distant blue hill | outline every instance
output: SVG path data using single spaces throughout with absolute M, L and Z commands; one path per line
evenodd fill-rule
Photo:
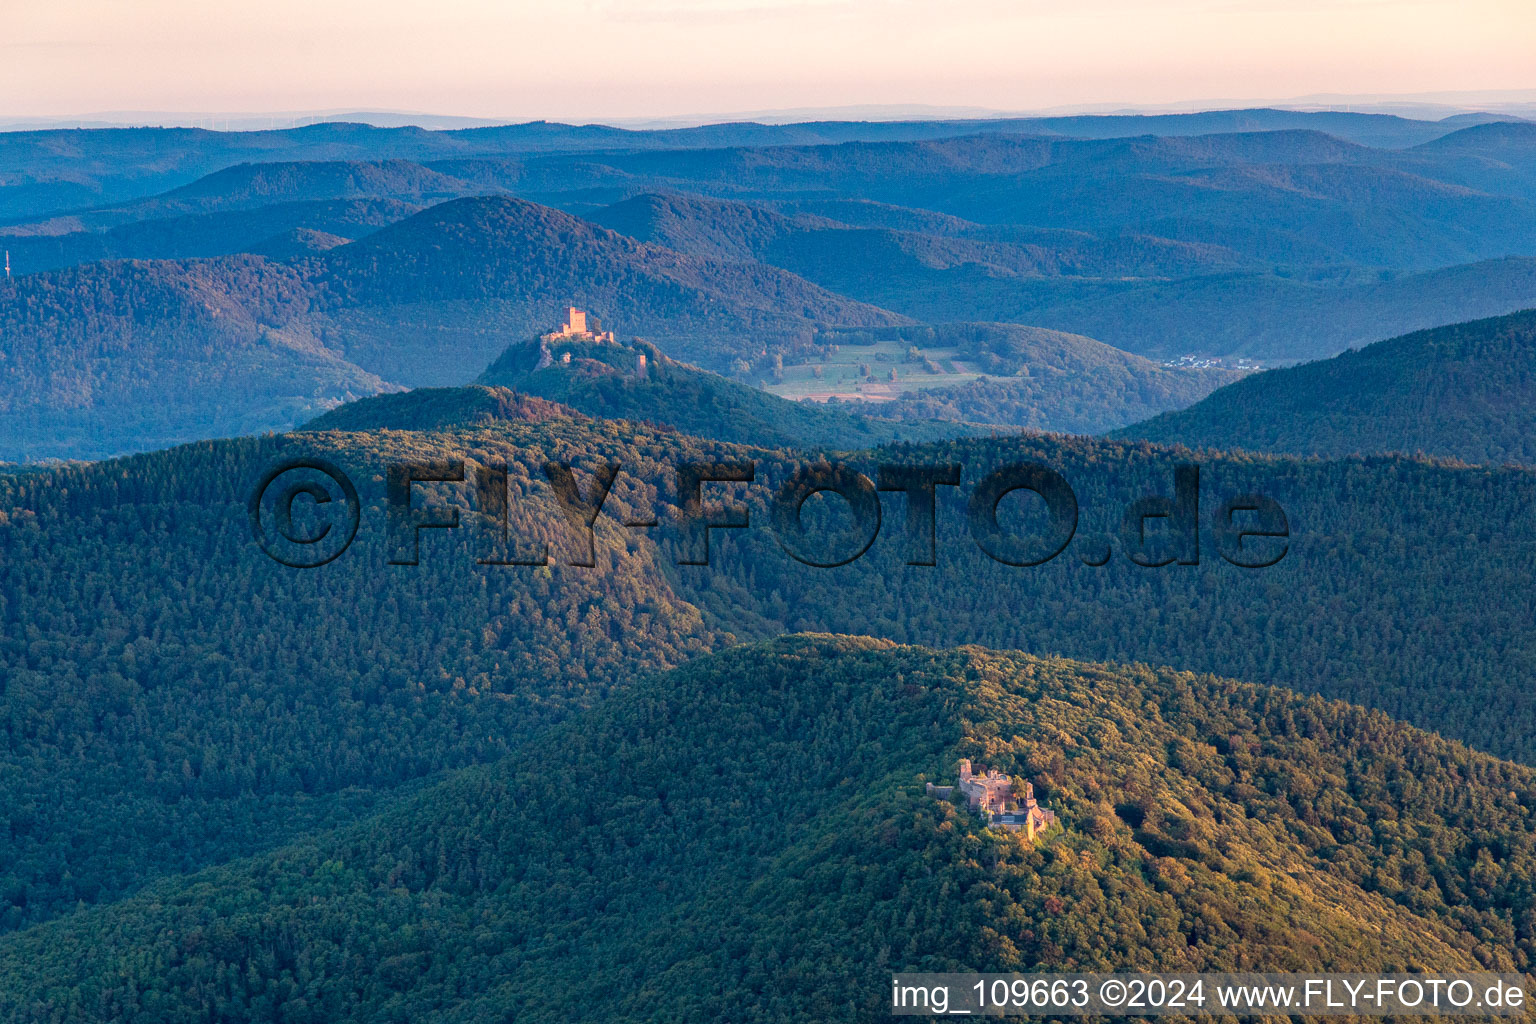
M 573 125 L 545 122 L 434 131 L 408 125 L 385 127 L 334 121 L 274 131 L 219 132 L 196 128 L 130 128 L 54 129 L 0 132 L 0 210 L 0 218 L 19 218 L 157 193 L 236 163 L 269 160 L 340 160 L 423 159 L 544 153 L 776 145 L 812 145 L 858 141 L 912 141 L 980 133 L 1073 135 L 1094 138 L 1311 128 L 1369 145 L 1400 149 L 1436 138 L 1455 126 L 1378 114 L 1303 112 L 1261 109 L 1184 114 L 897 121 L 893 122 L 833 121 L 770 125 L 747 122 L 672 129 L 630 130 L 599 125 Z
M 1253 375 L 1218 390 L 1186 410 L 1164 414 L 1114 435 L 1205 448 L 1236 449 L 1333 457 L 1359 453 L 1424 453 L 1479 463 L 1536 463 L 1536 309 L 1515 314 L 1421 331 L 1354 350 L 1329 359 Z

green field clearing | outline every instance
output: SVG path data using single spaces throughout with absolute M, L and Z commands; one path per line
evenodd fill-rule
M 883 341 L 868 345 L 841 345 L 838 351 L 803 364 L 784 366 L 781 380 L 765 382 L 765 389 L 778 396 L 794 400 L 842 397 L 887 400 L 904 391 L 961 385 L 984 375 L 973 371 L 963 360 L 957 359 L 958 348 L 921 348 L 922 361 L 908 361 L 908 344 L 895 341 Z M 933 373 L 927 363 L 937 364 L 941 372 Z M 897 378 L 893 383 L 889 376 L 894 368 Z M 860 371 L 863 366 L 868 368 L 868 374 Z

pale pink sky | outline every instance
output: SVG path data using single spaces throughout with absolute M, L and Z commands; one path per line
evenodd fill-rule
M 1206 98 L 1286 97 L 1312 93 L 1392 93 L 1536 87 L 1536 0 L 896 0 L 266 0 L 5 0 L 0 5 L 0 115 L 67 115 L 106 110 L 258 111 L 381 108 L 499 117 L 581 119 L 869 103 L 917 103 L 1023 109 L 1101 102 L 1157 103 Z

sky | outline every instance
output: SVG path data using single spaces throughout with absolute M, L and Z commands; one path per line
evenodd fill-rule
M 925 104 L 1025 111 L 1068 106 L 1291 97 L 1319 93 L 1405 93 L 1536 88 L 1536 0 L 711 0 L 170 0 L 0 0 L 0 116 L 68 116 L 108 110 L 249 112 L 382 109 L 516 119 L 593 120 L 861 104 Z

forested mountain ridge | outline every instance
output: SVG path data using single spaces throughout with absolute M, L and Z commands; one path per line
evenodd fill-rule
M 907 347 L 907 361 L 930 363 L 937 357 L 964 374 L 957 384 L 944 386 L 938 377 L 935 386 L 911 388 L 874 407 L 879 415 L 892 418 L 986 423 L 1045 432 L 1101 433 L 1143 409 L 1179 409 L 1245 372 L 1232 367 L 1167 367 L 1080 335 L 1010 323 L 944 323 L 924 326 L 827 332 L 844 353 L 860 353 L 860 341 L 897 339 Z
M 937 271 L 973 265 L 1000 276 L 1033 277 L 1115 276 L 1174 277 L 1225 270 L 1258 269 L 1257 261 L 1226 248 L 1141 235 L 1102 237 L 1078 230 L 985 225 L 915 209 L 861 201 L 830 202 L 746 202 L 694 195 L 646 193 L 586 214 L 591 220 L 627 235 L 697 255 L 760 260 L 815 279 L 844 292 L 877 288 L 879 279 L 910 275 L 920 268 Z M 779 207 L 792 211 L 802 207 L 825 212 L 776 212 Z
M 1536 258 L 1508 257 L 1401 276 L 1348 271 L 1296 275 L 1207 274 L 1174 282 L 1067 281 L 1061 289 L 1040 282 L 1002 292 L 1006 304 L 993 308 L 996 319 L 1031 323 L 1094 337 L 1132 352 L 1151 355 L 1213 352 L 1273 361 L 1325 358 L 1348 348 L 1447 323 L 1506 314 L 1536 304 Z M 870 302 L 885 299 L 913 316 L 947 318 L 960 309 L 974 310 L 977 306 L 954 281 L 940 280 L 915 285 L 904 302 L 895 295 L 866 294 Z
M 668 357 L 646 341 L 629 344 L 574 339 L 531 340 L 513 344 L 478 378 L 478 384 L 504 386 L 576 408 L 589 415 L 666 425 L 692 435 L 741 444 L 783 448 L 857 449 L 898 440 L 921 441 L 985 432 L 989 428 L 920 418 L 899 422 L 879 416 L 880 407 L 850 411 L 808 402 L 793 402 Z
M 1206 394 L 1216 379 L 1191 373 L 1147 370 L 1145 379 L 1132 368 L 1109 364 L 1075 377 L 1058 377 L 1048 371 L 1010 378 L 984 378 L 951 387 L 909 391 L 879 408 L 882 415 L 892 418 L 984 423 L 1036 431 L 1075 433 L 1099 433 L 1143 410 L 1181 406 Z
M 835 220 L 810 215 L 785 215 L 761 205 L 692 195 L 644 193 L 590 213 L 589 220 L 624 235 L 702 257 L 741 261 L 762 259 L 769 246 L 783 236 L 800 231 L 846 227 Z
M 168 192 L 150 202 L 163 206 L 215 204 L 217 208 L 264 205 L 276 202 L 327 199 L 420 196 L 425 204 L 428 200 L 454 197 L 464 192 L 464 183 L 409 160 L 368 161 L 321 161 L 238 164 Z
M 390 199 L 423 206 L 476 191 L 471 185 L 411 161 L 323 161 L 243 163 L 220 170 L 175 189 L 120 204 L 106 205 L 28 222 L 18 222 L 0 227 L 0 236 L 19 237 L 59 234 L 70 231 L 100 231 L 130 224 L 183 216 L 253 210 L 278 204 Z
M 1236 355 L 1279 361 L 1314 358 L 1423 327 L 1512 311 L 1536 301 L 1530 238 L 1536 236 L 1536 164 L 1492 125 L 1485 127 L 1490 152 L 1380 151 L 1310 131 L 1272 131 L 1180 138 L 1071 139 L 988 135 L 932 140 L 532 158 L 480 179 L 480 185 L 516 191 L 697 254 L 746 253 L 851 297 L 927 322 L 995 319 L 1080 333 L 1147 356 Z
M 351 240 L 420 211 L 427 205 L 483 191 L 480 187 L 453 178 L 408 160 L 244 163 L 229 167 L 167 192 L 134 200 L 0 226 L 0 245 L 10 253 L 14 274 L 27 274 L 108 259 L 186 259 L 255 251 L 254 247 L 279 234 L 302 228 L 323 231 Z
M 1222 388 L 1186 410 L 1167 413 L 1116 433 L 1120 436 L 1201 447 L 1336 456 L 1367 452 L 1419 452 L 1475 462 L 1536 462 L 1536 309 L 1511 315 L 1436 328 L 1385 341 L 1326 360 L 1258 374 Z
M 561 415 L 585 419 L 578 407 L 608 414 L 603 418 L 629 420 L 651 429 L 674 430 L 725 442 L 782 445 L 792 436 L 811 447 L 846 450 L 904 435 L 917 440 L 987 430 L 965 424 L 899 423 L 813 405 L 794 403 L 682 364 L 673 370 L 663 364 L 646 379 L 636 379 L 630 371 L 586 356 L 569 366 L 551 367 L 528 373 L 504 371 L 505 356 L 478 383 L 458 388 L 425 388 L 362 399 L 340 406 L 303 425 L 304 431 L 441 430 L 488 424 L 504 419 L 538 421 Z M 632 363 L 635 350 L 625 347 L 627 363 Z
M 519 191 L 548 191 L 580 172 L 580 186 L 626 198 L 641 189 L 696 192 L 720 198 L 758 199 L 861 199 L 930 210 L 985 224 L 1018 224 L 1112 235 L 1127 233 L 1162 235 L 1170 223 L 1203 224 L 1205 234 L 1224 234 L 1256 260 L 1277 260 L 1276 239 L 1310 243 L 1319 264 L 1380 266 L 1412 272 L 1509 254 L 1536 255 L 1521 233 L 1536 216 L 1535 197 L 1523 172 L 1515 168 L 1471 187 L 1436 175 L 1460 173 L 1461 157 L 1436 158 L 1430 151 L 1402 155 L 1356 146 L 1317 132 L 1293 131 L 1164 138 L 1094 140 L 985 135 L 917 142 L 848 143 L 834 146 L 723 149 L 687 152 L 636 152 L 582 158 L 544 157 L 523 163 L 504 184 Z
M 324 324 L 333 347 L 341 347 L 355 361 L 409 384 L 459 383 L 479 372 L 505 348 L 508 334 L 520 338 L 557 325 L 550 318 L 567 303 L 598 313 L 607 327 L 623 335 L 642 335 L 672 355 L 709 367 L 725 367 L 734 359 L 801 344 L 819 325 L 879 326 L 905 322 L 905 318 L 834 294 L 784 271 L 760 264 L 704 260 L 630 239 L 548 207 L 508 197 L 478 197 L 441 204 L 323 256 L 307 273 L 324 297 Z
M 348 242 L 420 211 L 421 206 L 390 197 L 279 202 L 254 208 L 183 214 L 127 223 L 104 230 L 80 230 L 0 237 L 0 246 L 10 253 L 16 276 L 107 260 L 173 260 L 214 257 L 239 253 L 263 254 L 260 247 L 275 236 L 299 230 L 322 231 Z
M 1484 150 L 1491 144 L 1504 149 L 1512 156 L 1531 156 L 1536 149 L 1536 122 L 1513 120 L 1496 120 L 1485 123 L 1467 126 L 1416 146 L 1419 151 L 1439 153 L 1452 152 L 1474 152 Z
M 1532 892 L 1536 868 L 1536 775 L 1375 714 L 1282 691 L 1158 669 L 1096 665 L 974 649 L 939 652 L 863 638 L 791 636 L 714 655 L 635 686 L 490 767 L 470 770 L 355 826 L 0 940 L 0 1019 L 57 1021 L 326 1020 L 496 1016 L 517 1005 L 520 1019 L 705 1020 L 884 1019 L 892 971 L 1155 970 L 1529 970 L 1536 953 Z M 959 756 L 1026 778 L 1061 821 L 1037 841 L 988 829 L 966 808 L 925 794 L 924 782 L 951 783 Z
M 1429 150 L 1387 154 L 1308 132 L 1104 141 L 986 137 L 777 150 L 614 156 L 606 180 L 588 160 L 581 167 L 584 203 L 601 186 L 626 198 L 589 214 L 645 238 L 702 252 L 745 251 L 839 292 L 926 322 L 999 319 L 1093 336 L 1129 351 L 1159 356 L 1196 353 L 1290 360 L 1323 356 L 1411 330 L 1514 310 L 1535 301 L 1528 223 L 1536 224 L 1536 162 L 1490 124 L 1487 151 Z M 554 158 L 527 167 L 505 187 L 555 188 Z M 672 194 L 634 197 L 640 186 Z
M 907 565 L 908 550 L 891 529 L 860 558 L 832 569 L 812 568 L 784 555 L 770 530 L 725 533 L 708 572 L 681 572 L 677 592 L 740 637 L 809 630 L 877 632 L 903 642 L 1018 647 L 1087 659 L 1134 660 L 1263 681 L 1380 708 L 1398 718 L 1505 756 L 1536 761 L 1536 751 L 1514 721 L 1536 721 L 1536 702 L 1511 681 L 1536 670 L 1536 648 L 1524 638 L 1523 617 L 1536 612 L 1524 581 L 1536 568 L 1536 546 L 1530 542 L 1536 473 L 1517 467 L 1467 467 L 1399 457 L 1314 461 L 1024 434 L 998 439 L 963 438 L 921 445 L 894 445 L 852 462 L 869 475 L 884 461 L 964 466 L 960 488 L 938 487 L 935 566 Z M 1061 554 L 1038 566 L 1005 565 L 981 551 L 969 525 L 968 489 L 995 469 L 1020 463 L 1042 463 L 1063 475 L 1075 493 L 1078 512 L 1072 538 Z M 1287 538 L 1262 547 L 1267 569 L 1238 568 L 1218 554 L 1220 502 L 1237 494 L 1266 495 L 1283 508 Z M 1199 467 L 1200 547 L 1178 548 L 1169 522 L 1149 522 L 1144 540 L 1125 532 L 1125 511 L 1142 496 L 1172 497 L 1174 468 L 1180 463 Z M 1039 499 L 1029 496 L 1000 513 L 1031 541 L 1010 557 L 1025 561 L 1046 557 L 1060 538 Z M 1148 567 L 1130 562 L 1133 551 L 1143 561 L 1198 557 L 1198 564 Z M 816 548 L 827 560 L 850 545 L 826 539 Z M 1429 554 L 1408 568 L 1407 551 Z M 769 467 L 759 478 L 780 479 Z
M 422 432 L 490 424 L 500 421 L 539 423 L 562 418 L 583 419 L 583 414 L 570 407 L 530 394 L 517 392 L 505 387 L 474 384 L 458 388 L 424 388 L 375 396 L 342 405 L 303 425 L 306 431 L 354 431 L 383 429 Z
M 903 496 L 884 495 L 884 528 L 865 556 L 834 570 L 800 565 L 782 548 L 767 502 L 794 469 L 827 455 L 735 446 L 632 423 L 572 418 L 525 402 L 526 415 L 473 409 L 464 426 L 413 432 L 434 413 L 417 393 L 378 403 L 400 429 L 325 431 L 194 445 L 130 459 L 0 477 L 0 703 L 12 741 L 1 752 L 0 811 L 13 853 L 0 867 L 0 929 L 23 928 L 87 903 L 109 902 L 159 877 L 251 855 L 310 828 L 351 820 L 398 788 L 514 750 L 543 727 L 631 683 L 639 671 L 673 665 L 733 641 L 804 630 L 859 631 L 944 646 L 967 643 L 1211 671 L 1349 699 L 1494 752 L 1535 762 L 1536 697 L 1513 681 L 1533 672 L 1530 509 L 1536 506 L 1536 473 L 1390 458 L 1328 462 L 1208 454 L 1201 457 L 1201 564 L 1150 568 L 1130 563 L 1118 527 L 1128 503 L 1172 491 L 1175 466 L 1192 453 L 1121 442 L 1039 436 L 894 446 L 844 458 L 874 479 L 878 463 L 962 464 L 962 487 L 939 487 L 934 566 L 911 565 Z M 253 542 L 247 502 L 261 475 L 282 459 L 317 455 L 346 471 L 363 496 L 357 542 L 333 562 L 313 570 L 288 569 Z M 1035 568 L 997 564 L 966 529 L 969 494 L 992 467 L 1033 460 L 1064 474 L 1080 503 L 1076 537 L 1060 556 Z M 751 460 L 756 483 L 704 486 L 705 502 L 747 501 L 751 527 L 710 531 L 709 566 L 681 565 L 677 466 Z M 396 565 L 383 499 L 388 464 L 465 459 L 465 483 L 417 484 L 413 506 L 458 508 L 459 528 L 421 531 L 418 565 Z M 1290 530 L 1285 557 L 1269 569 L 1240 569 L 1221 558 L 1211 518 L 1226 497 L 1257 492 L 1281 503 Z M 558 508 L 543 465 L 568 460 L 585 495 L 598 465 L 623 465 L 597 521 L 593 569 Z M 476 494 L 480 467 L 508 464 L 510 538 L 489 548 Z M 1004 528 L 1043 540 L 1048 527 L 1020 494 L 999 509 Z M 533 557 L 543 544 L 549 566 L 485 564 Z M 825 499 L 813 500 L 807 521 L 821 524 Z
M 1536 149 L 1522 124 L 1444 125 L 1435 144 L 1385 149 L 1298 126 L 1398 124 L 1379 120 L 1230 112 L 1145 122 L 1155 133 L 1126 136 L 1109 122 L 1082 121 L 1091 138 L 1009 132 L 989 121 L 957 135 L 951 127 L 723 126 L 653 136 L 696 148 L 622 144 L 630 133 L 549 124 L 447 133 L 332 125 L 279 133 L 48 133 L 0 139 L 0 169 L 10 157 L 82 183 L 103 172 L 102 152 L 145 161 L 160 190 L 15 222 L 2 229 L 18 275 L 0 294 L 0 347 L 29 418 L 0 422 L 0 458 L 95 457 L 214 435 L 290 427 L 346 399 L 396 387 L 464 385 L 514 340 L 553 327 L 564 304 L 585 306 L 624 336 L 640 335 L 669 355 L 750 383 L 777 382 L 778 360 L 800 365 L 825 353 L 816 337 L 830 328 L 989 322 L 1081 335 L 1169 364 L 1188 356 L 1280 363 L 1319 357 L 1417 329 L 1525 308 L 1536 302 Z M 1188 377 L 1128 366 L 1081 393 L 1015 383 L 921 397 L 916 413 L 1046 429 L 1109 430 L 1199 398 Z M 170 324 L 157 318 L 163 291 L 209 291 L 209 313 Z M 139 289 L 152 297 L 126 334 L 113 295 Z M 99 350 L 122 351 L 127 364 L 88 366 L 76 359 L 74 337 Z M 111 258 L 175 260 L 148 268 L 77 263 Z M 57 333 L 65 351 L 36 366 Z M 233 273 L 183 262 L 218 257 Z M 171 158 L 159 150 L 176 139 L 188 150 Z M 31 316 L 40 303 L 59 326 Z
M 0 931 L 56 915 L 78 903 L 108 900 L 158 877 L 245 855 L 327 822 L 347 819 L 392 789 L 506 752 L 535 730 L 650 667 L 667 667 L 728 640 L 673 594 L 645 537 L 608 536 L 596 542 L 603 572 L 564 567 L 580 550 L 569 548 L 540 467 L 546 459 L 614 458 L 653 478 L 657 452 L 729 458 L 721 446 L 626 425 L 624 431 L 540 409 L 536 399 L 522 399 L 520 417 L 501 416 L 466 433 L 318 433 L 198 444 L 129 459 L 0 477 L 0 685 L 8 743 L 0 753 L 0 820 L 11 839 L 0 873 Z M 555 569 L 480 566 L 481 538 L 456 529 L 441 548 L 428 535 L 422 567 L 392 566 L 382 500 L 385 463 L 455 456 L 508 462 L 521 540 L 546 542 L 558 563 Z M 354 478 L 366 501 L 355 549 L 325 573 L 291 569 L 270 559 L 253 541 L 246 502 L 264 471 L 294 455 L 329 459 Z M 654 498 L 630 477 L 617 481 L 607 503 L 650 511 Z M 425 485 L 426 496 L 450 497 L 453 490 Z
M 127 450 L 162 447 L 194 438 L 252 433 L 302 421 L 335 404 L 397 386 L 285 326 L 309 307 L 310 295 L 304 279 L 292 269 L 246 255 L 217 260 L 181 262 L 108 262 L 0 282 L 0 457 L 12 459 L 103 458 Z
M 0 1023 L 834 1021 L 888 1018 L 892 971 L 1511 971 L 1536 984 L 1536 274 L 1536 124 L 1257 110 L 1158 116 L 718 125 L 646 131 L 541 122 L 450 131 L 329 124 L 265 132 L 159 130 L 0 133 L 0 697 Z M 1029 782 L 1055 821 L 1038 835 L 991 828 L 947 787 L 961 758 Z
M 838 296 L 771 266 L 699 260 L 619 236 L 558 211 L 510 198 L 486 197 L 442 203 L 355 242 L 279 263 L 245 255 L 205 261 L 94 264 L 0 281 L 0 351 L 13 398 L 0 418 L 0 458 L 96 457 L 198 438 L 289 427 L 343 401 L 403 385 L 464 384 L 481 372 L 509 342 L 552 327 L 567 302 L 585 303 L 622 331 L 642 332 L 670 351 L 692 352 L 715 365 L 805 343 L 824 324 L 875 326 L 904 322 L 902 317 Z
M 1167 369 L 1085 338 L 1008 324 L 949 324 L 932 326 L 822 332 L 815 343 L 856 356 L 867 350 L 883 361 L 887 354 L 871 346 L 895 341 L 909 350 L 903 365 L 925 361 L 927 352 L 951 353 L 957 365 L 995 375 L 972 383 L 909 390 L 890 401 L 793 401 L 673 359 L 648 342 L 610 342 L 576 338 L 537 338 L 512 344 L 477 380 L 477 384 L 541 396 L 592 416 L 666 425 L 688 434 L 731 442 L 780 447 L 855 449 L 901 440 L 915 442 L 1025 428 L 1039 431 L 1097 432 L 1143 410 L 1188 404 L 1234 373 Z M 392 398 L 354 402 L 306 425 L 306 429 L 432 428 L 467 423 L 453 412 L 444 420 L 424 419 L 402 411 L 411 398 Z M 813 355 L 797 368 L 821 366 Z M 957 379 L 972 382 L 976 374 L 968 372 Z M 465 401 L 476 407 L 480 401 L 466 393 Z
M 250 254 L 281 262 L 289 262 L 315 255 L 349 243 L 352 239 L 317 228 L 306 226 L 296 226 L 244 247 Z
M 837 143 L 852 140 L 941 138 L 982 132 L 1093 137 L 1197 134 L 1311 127 L 1367 144 L 1402 148 L 1453 133 L 1458 125 L 1370 114 L 1247 110 L 1149 116 L 1092 116 L 1034 119 L 880 122 L 814 122 L 784 125 L 740 123 L 633 132 L 600 125 L 570 125 L 543 122 L 450 131 L 427 131 L 414 127 L 379 128 L 355 123 L 323 123 L 282 130 L 224 132 L 190 128 L 13 131 L 0 134 L 0 216 L 22 217 L 136 197 L 185 184 L 196 178 L 242 162 L 281 160 L 413 160 L 503 156 L 547 152 L 595 152 L 629 149 Z

